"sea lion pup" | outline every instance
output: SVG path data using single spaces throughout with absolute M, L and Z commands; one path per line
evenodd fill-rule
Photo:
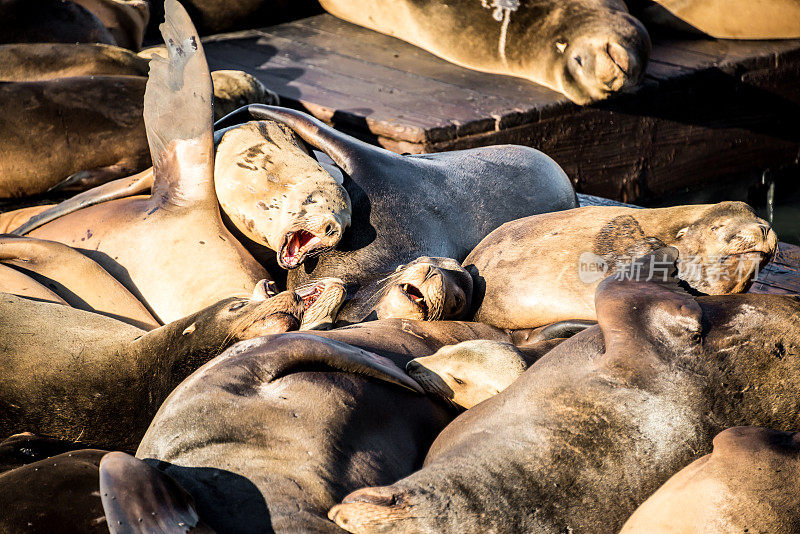
M 426 321 L 453 320 L 461 319 L 469 310 L 471 300 L 473 280 L 457 261 L 449 258 L 434 258 L 423 256 L 407 264 L 398 266 L 395 272 L 365 287 L 356 289 L 354 295 L 346 301 L 338 315 L 338 326 L 379 319 L 400 318 Z
M 3 30 L 0 34 L 0 44 L 36 42 L 93 43 L 118 44 L 111 33 L 95 15 L 81 5 L 70 1 L 54 0 L 3 0 L 0 4 L 0 20 L 3 24 Z
M 622 527 L 621 534 L 703 533 L 712 532 L 800 532 L 800 500 L 796 491 L 800 472 L 800 434 L 753 427 L 736 427 L 724 431 L 714 438 L 712 453 L 696 460 L 673 476 L 640 506 Z
M 167 21 L 161 26 L 165 41 L 169 43 L 170 60 L 153 57 L 144 102 L 144 115 L 154 166 L 154 184 L 151 196 L 120 199 L 89 207 L 62 217 L 33 231 L 30 236 L 61 242 L 83 250 L 143 301 L 161 323 L 171 322 L 230 296 L 249 296 L 258 282 L 269 277 L 267 272 L 226 229 L 221 218 L 213 181 L 214 154 L 212 124 L 211 79 L 199 40 L 188 17 L 178 3 L 170 0 Z
M 217 132 L 215 136 L 218 140 L 214 176 L 216 194 L 222 209 L 236 228 L 249 239 L 276 251 L 279 266 L 285 269 L 294 269 L 310 257 L 336 246 L 351 223 L 351 205 L 349 196 L 341 184 L 312 157 L 289 127 L 273 121 L 253 121 Z
M 160 324 L 137 298 L 98 264 L 71 247 L 55 242 L 0 234 L 0 262 L 15 268 L 51 290 L 72 307 L 105 315 L 147 330 L 160 326 Z M 20 295 L 7 286 L 2 287 L 2 291 Z
M 650 38 L 643 25 L 628 13 L 623 0 L 529 0 L 524 2 L 489 0 L 422 1 L 392 0 L 377 2 L 370 0 L 320 0 L 324 9 L 345 20 L 402 39 L 463 67 L 486 72 L 522 77 L 560 92 L 578 104 L 586 104 L 637 85 L 643 76 L 650 52 Z
M 122 452 L 112 452 L 96 449 L 79 449 L 22 466 L 0 474 L 0 504 L 4 511 L 0 519 L 0 532 L 7 533 L 25 532 L 38 533 L 76 533 L 187 532 L 206 534 L 214 532 L 198 520 L 192 497 L 172 479 L 146 463 Z
M 484 295 L 474 314 L 474 320 L 505 328 L 528 328 L 567 319 L 595 319 L 594 295 L 597 285 L 605 276 L 634 258 L 666 244 L 679 249 L 679 277 L 699 292 L 710 294 L 742 293 L 749 287 L 758 270 L 770 260 L 777 247 L 777 237 L 767 222 L 756 216 L 753 210 L 743 202 L 723 202 L 718 204 L 646 209 L 620 207 L 590 206 L 562 212 L 540 215 L 506 223 L 490 234 L 468 255 L 463 264 L 476 278 L 476 293 Z
M 253 120 L 272 120 L 286 124 L 307 143 L 328 155 L 345 174 L 344 187 L 350 197 L 352 208 L 352 225 L 335 248 L 320 254 L 303 268 L 290 270 L 287 284 L 291 289 L 315 278 L 336 277 L 363 288 L 399 266 L 421 256 L 448 257 L 461 261 L 487 234 L 505 222 L 526 215 L 571 208 L 577 205 L 574 189 L 563 171 L 552 159 L 532 148 L 513 145 L 496 146 L 433 154 L 403 156 L 365 143 L 343 134 L 302 112 L 269 106 L 250 105 L 217 122 L 218 129 Z
M 660 25 L 683 31 L 700 32 L 719 39 L 793 39 L 800 38 L 800 4 L 794 0 L 634 0 L 629 2 L 632 10 L 646 23 Z
M 170 475 L 193 495 L 200 517 L 219 532 L 337 532 L 337 528 L 325 518 L 327 508 L 365 480 L 389 480 L 418 466 L 432 439 L 451 417 L 445 409 L 419 393 L 419 386 L 389 360 L 341 342 L 304 332 L 258 338 L 236 345 L 189 376 L 162 405 L 135 454 Z
M 245 299 L 226 299 L 198 312 L 148 332 L 108 317 L 51 303 L 39 302 L 4 294 L 0 300 L 0 325 L 3 371 L 0 377 L 0 436 L 31 429 L 65 439 L 81 439 L 126 450 L 134 450 L 157 409 L 173 388 L 190 373 L 237 341 L 268 334 L 296 330 L 301 324 L 304 308 L 302 298 L 293 292 L 285 292 L 264 301 Z
M 710 450 L 713 436 L 729 426 L 749 424 L 787 430 L 800 426 L 800 404 L 794 385 L 800 371 L 800 301 L 792 297 L 754 294 L 692 297 L 678 289 L 676 282 L 656 283 L 610 277 L 598 285 L 596 306 L 599 325 L 581 332 L 549 352 L 504 391 L 464 412 L 436 438 L 421 470 L 390 486 L 356 490 L 330 511 L 330 517 L 349 532 L 414 532 L 418 533 L 513 532 L 554 533 L 568 531 L 599 534 L 617 531 L 637 506 L 678 470 Z M 646 271 L 650 257 L 637 264 Z M 674 261 L 678 251 L 668 252 Z

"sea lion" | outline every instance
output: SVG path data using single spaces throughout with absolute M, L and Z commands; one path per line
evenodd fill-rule
M 200 517 L 219 532 L 272 532 L 291 531 L 335 532 L 339 529 L 325 519 L 326 509 L 364 480 L 389 480 L 416 468 L 433 438 L 451 417 L 444 409 L 418 393 L 419 387 L 389 360 L 338 341 L 304 333 L 259 338 L 236 345 L 189 376 L 164 402 L 137 450 L 136 457 L 149 461 L 176 480 L 194 496 Z
M 66 301 L 60 296 L 31 277 L 11 267 L 0 264 L 0 292 L 12 294 L 36 300 L 55 303 L 59 304 L 68 305 Z
M 703 533 L 708 532 L 800 532 L 800 499 L 795 491 L 800 475 L 800 434 L 753 427 L 736 427 L 724 431 L 713 438 L 713 452 L 697 460 L 674 475 L 639 507 L 623 526 L 621 534 Z
M 92 75 L 117 76 L 148 76 L 148 61 L 127 49 L 104 44 L 66 43 L 20 43 L 0 45 L 0 80 L 18 82 L 47 80 L 59 78 Z
M 266 271 L 226 229 L 221 218 L 213 181 L 214 160 L 211 79 L 200 42 L 185 11 L 172 0 L 162 31 L 170 50 L 170 60 L 153 57 L 144 102 L 144 116 L 154 167 L 154 183 L 151 196 L 120 199 L 89 207 L 62 217 L 31 232 L 30 236 L 61 242 L 82 250 L 122 283 L 149 308 L 160 322 L 166 323 L 195 312 L 215 302 L 233 296 L 249 296 L 258 282 L 269 277 Z
M 0 504 L 5 512 L 0 517 L 0 533 L 76 533 L 183 532 L 206 534 L 214 532 L 198 520 L 191 496 L 167 475 L 127 454 L 96 449 L 78 449 L 22 466 L 0 474 Z
M 100 43 L 116 45 L 116 41 L 110 32 L 96 16 L 84 7 L 74 2 L 61 0 L 1 0 L 0 5 L 0 19 L 3 23 L 3 30 L 0 34 L 0 44 L 15 43 L 57 42 L 72 43 Z
M 304 303 L 294 292 L 285 292 L 267 300 L 227 299 L 198 312 L 148 332 L 112 318 L 52 303 L 40 302 L 5 294 L 0 295 L 0 348 L 2 367 L 0 374 L 0 436 L 32 429 L 63 439 L 81 439 L 126 450 L 134 450 L 161 402 L 180 381 L 201 365 L 239 340 L 297 329 L 302 321 Z
M 16 269 L 51 290 L 72 307 L 105 315 L 147 330 L 154 328 L 160 325 L 143 304 L 97 263 L 74 249 L 60 243 L 16 236 L 0 235 L 0 262 Z M 5 287 L 3 291 L 20 295 L 18 292 Z
M 552 0 L 491 0 L 420 1 L 402 0 L 383 1 L 321 0 L 322 7 L 339 18 L 407 41 L 460 66 L 486 72 L 522 77 L 560 92 L 578 104 L 586 104 L 634 87 L 641 81 L 650 52 L 650 38 L 643 25 L 628 13 L 623 0 L 572 0 L 556 2 Z
M 463 264 L 476 278 L 476 293 L 483 296 L 476 304 L 474 320 L 506 328 L 528 328 L 565 319 L 595 319 L 594 292 L 601 279 L 634 258 L 664 245 L 675 246 L 680 252 L 680 277 L 696 290 L 708 294 L 738 293 L 747 290 L 758 270 L 770 260 L 777 247 L 777 237 L 767 222 L 756 216 L 753 210 L 743 202 L 724 202 L 717 204 L 648 209 L 602 206 L 588 206 L 573 210 L 535 216 L 506 223 L 490 234 L 468 255 Z
M 712 437 L 729 426 L 749 424 L 781 429 L 797 428 L 800 423 L 800 402 L 793 387 L 800 374 L 800 301 L 791 297 L 754 294 L 692 297 L 678 288 L 674 279 L 645 282 L 611 276 L 598 285 L 596 306 L 599 325 L 585 330 L 553 349 L 502 392 L 464 412 L 439 435 L 429 451 L 423 469 L 389 486 L 357 490 L 330 511 L 330 517 L 349 532 L 463 533 L 468 532 L 616 532 L 639 504 L 679 469 L 710 450 Z M 667 248 L 667 260 L 674 264 L 678 251 Z M 636 263 L 645 270 L 651 257 Z
M 631 9 L 648 24 L 660 25 L 683 31 L 701 32 L 717 39 L 793 39 L 800 38 L 800 4 L 793 0 L 630 0 Z
M 83 66 L 67 61 L 63 68 L 58 65 L 61 50 L 47 56 L 47 64 L 24 68 L 17 64 L 7 77 L 32 78 L 37 80 L 0 83 L 0 103 L 5 111 L 0 118 L 0 132 L 7 132 L 0 139 L 0 151 L 7 155 L 0 162 L 0 199 L 38 194 L 57 189 L 62 191 L 81 190 L 144 170 L 152 164 L 143 119 L 143 103 L 147 77 L 129 75 L 138 71 L 146 60 L 128 61 L 124 58 L 103 59 L 107 54 L 104 49 L 94 49 L 77 57 L 87 59 Z M 214 103 L 222 113 L 250 102 L 274 102 L 276 97 L 251 75 L 240 71 L 215 71 L 211 76 L 218 86 L 214 93 Z M 127 75 L 96 75 L 90 71 L 96 68 L 101 71 L 130 69 Z M 81 71 L 81 76 L 50 79 L 59 74 L 77 75 Z M 35 49 L 23 53 L 37 53 Z
M 136 51 L 140 50 L 149 19 L 150 14 L 148 0 L 70 0 L 82 6 L 96 16 L 108 30 L 116 42 L 117 46 Z
M 423 256 L 407 264 L 398 266 L 395 272 L 365 287 L 358 289 L 353 296 L 346 301 L 338 315 L 338 326 L 372 320 L 395 318 L 432 321 L 461 319 L 469 311 L 471 300 L 473 280 L 457 261 L 449 258 L 434 258 Z
M 495 146 L 444 153 L 402 156 L 344 135 L 303 112 L 251 104 L 218 122 L 217 127 L 222 128 L 254 119 L 279 121 L 287 125 L 306 142 L 329 156 L 346 175 L 344 185 L 350 197 L 353 215 L 351 227 L 334 249 L 321 253 L 304 267 L 289 272 L 287 285 L 294 287 L 315 278 L 336 277 L 357 287 L 368 285 L 398 266 L 421 256 L 448 257 L 461 261 L 480 240 L 504 222 L 526 215 L 571 208 L 577 205 L 574 191 L 568 178 L 553 160 L 532 148 L 513 145 Z
M 308 257 L 318 254 L 336 245 L 350 224 L 352 210 L 349 196 L 341 184 L 313 159 L 292 131 L 285 125 L 271 121 L 254 121 L 217 132 L 218 143 L 215 162 L 214 179 L 216 194 L 222 209 L 237 229 L 248 238 L 277 252 L 277 263 L 284 269 L 296 268 Z

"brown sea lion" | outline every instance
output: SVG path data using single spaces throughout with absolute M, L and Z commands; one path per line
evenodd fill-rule
M 800 532 L 800 499 L 796 490 L 800 474 L 800 434 L 753 427 L 736 427 L 724 431 L 713 438 L 713 452 L 695 461 L 674 475 L 639 507 L 623 526 L 620 534 L 680 534 L 761 532 L 765 533 Z
M 160 325 L 143 304 L 97 263 L 69 246 L 60 243 L 16 236 L 0 235 L 0 262 L 29 276 L 54 292 L 72 307 L 105 315 L 147 330 L 154 328 Z M 7 288 L 2 289 L 7 293 L 21 294 Z
M 800 4 L 795 0 L 630 0 L 631 7 L 646 23 L 664 26 L 684 31 L 689 30 L 703 33 L 719 39 L 793 39 L 800 38 Z
M 32 299 L 59 304 L 68 305 L 66 301 L 52 290 L 46 287 L 28 275 L 6 265 L 0 264 L 0 292 L 7 293 Z
M 623 0 L 527 0 L 523 2 L 516 0 L 385 0 L 381 2 L 370 0 L 320 0 L 323 8 L 342 19 L 407 41 L 458 65 L 475 70 L 521 77 L 563 93 L 576 103 L 585 104 L 636 86 L 643 75 L 650 52 L 650 38 L 643 25 L 628 13 Z
M 147 0 L 70 0 L 82 6 L 96 16 L 108 30 L 116 42 L 117 46 L 136 51 L 140 50 L 149 19 L 150 12 Z
M 154 167 L 154 184 L 151 196 L 120 199 L 89 207 L 62 217 L 31 232 L 30 236 L 61 242 L 83 250 L 145 303 L 159 321 L 166 323 L 195 312 L 215 302 L 231 296 L 249 296 L 258 282 L 269 277 L 266 271 L 225 228 L 220 215 L 213 182 L 214 159 L 211 79 L 200 42 L 185 11 L 172 0 L 173 9 L 163 27 L 165 42 L 169 43 L 170 60 L 153 57 L 144 102 L 144 115 Z
M 134 449 L 161 403 L 175 386 L 195 369 L 239 340 L 298 329 L 303 315 L 303 300 L 294 292 L 285 292 L 264 301 L 245 299 L 227 299 L 198 312 L 148 332 L 111 318 L 61 305 L 31 300 L 6 294 L 0 295 L 0 420 L 0 435 L 31 430 L 66 439 L 81 439 L 126 450 Z
M 475 533 L 479 532 L 598 533 L 616 532 L 639 504 L 679 469 L 710 450 L 712 438 L 726 427 L 749 424 L 788 430 L 800 426 L 800 402 L 793 386 L 800 375 L 800 300 L 776 295 L 728 295 L 693 298 L 678 288 L 675 280 L 646 282 L 610 276 L 598 286 L 596 307 L 599 325 L 573 336 L 538 361 L 506 390 L 464 412 L 438 436 L 419 471 L 391 485 L 357 490 L 330 511 L 330 517 L 349 532 Z M 674 261 L 678 254 L 673 248 L 664 259 Z M 645 270 L 650 257 L 636 263 Z
M 490 234 L 468 255 L 463 264 L 476 278 L 476 293 L 483 297 L 476 305 L 475 320 L 506 328 L 528 328 L 567 319 L 595 319 L 594 296 L 598 283 L 607 275 L 636 257 L 664 245 L 675 246 L 680 252 L 680 277 L 696 290 L 709 294 L 737 293 L 747 289 L 758 270 L 770 260 L 777 247 L 777 237 L 767 222 L 757 216 L 749 206 L 740 202 L 723 202 L 715 205 L 682 206 L 654 209 L 640 209 L 624 207 L 590 206 L 573 210 L 535 216 L 506 223 Z
M 18 82 L 47 80 L 57 78 L 93 75 L 116 76 L 148 76 L 148 61 L 127 49 L 104 44 L 62 43 L 20 43 L 0 45 L 0 80 Z
M 78 449 L 22 466 L 0 474 L 0 506 L 4 511 L 0 516 L 0 532 L 9 534 L 23 532 L 42 534 L 57 532 L 65 534 L 155 532 L 191 532 L 199 534 L 208 534 L 214 532 L 198 520 L 192 499 L 176 482 L 156 469 L 127 454 L 96 449 Z
M 352 208 L 352 224 L 337 246 L 313 258 L 301 268 L 289 272 L 287 284 L 293 288 L 316 278 L 338 277 L 356 290 L 374 282 L 398 266 L 421 256 L 448 257 L 461 261 L 487 234 L 503 223 L 521 216 L 576 207 L 576 197 L 569 179 L 553 160 L 532 148 L 513 145 L 494 146 L 462 151 L 403 156 L 365 143 L 339 132 L 306 114 L 292 110 L 251 104 L 218 122 L 217 127 L 222 128 L 252 120 L 272 120 L 284 123 L 306 142 L 329 156 L 345 173 L 344 187 L 350 197 Z
M 199 516 L 219 532 L 335 532 L 339 529 L 325 519 L 326 508 L 364 480 L 387 480 L 415 469 L 433 437 L 451 417 L 443 407 L 410 389 L 419 387 L 389 360 L 334 340 L 304 333 L 286 335 L 272 336 L 237 344 L 186 379 L 164 402 L 137 450 L 137 457 L 152 462 L 188 490 L 195 499 Z
M 94 14 L 77 3 L 63 0 L 1 0 L 0 5 L 0 19 L 3 25 L 0 34 L 0 44 L 15 43 L 59 42 L 70 43 L 100 43 L 116 45 L 116 41 L 110 32 Z

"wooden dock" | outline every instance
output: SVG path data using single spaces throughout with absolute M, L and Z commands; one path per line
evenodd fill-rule
M 800 150 L 800 41 L 728 41 L 654 36 L 654 48 L 643 86 L 637 93 L 587 107 L 578 107 L 559 94 L 525 80 L 470 71 L 446 62 L 414 46 L 323 14 L 267 28 L 206 38 L 205 49 L 212 69 L 233 68 L 250 72 L 282 97 L 284 105 L 303 109 L 349 133 L 395 151 L 415 153 L 459 149 L 492 144 L 513 143 L 534 146 L 554 158 L 572 178 L 579 191 L 629 202 L 641 202 L 703 183 L 797 163 Z

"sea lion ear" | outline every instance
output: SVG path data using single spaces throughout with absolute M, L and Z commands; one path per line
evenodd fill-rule
M 168 60 L 156 55 L 150 60 L 150 71 L 144 98 L 144 122 L 154 168 L 153 200 L 158 203 L 189 204 L 203 201 L 216 203 L 213 179 L 213 96 L 212 81 L 200 39 L 185 9 L 175 0 L 165 0 L 165 22 L 159 26 L 169 54 Z
M 100 493 L 108 528 L 112 534 L 139 532 L 183 532 L 212 533 L 213 531 L 199 520 L 192 497 L 174 480 L 141 460 L 122 452 L 111 452 L 102 457 L 99 468 Z
M 413 516 L 413 507 L 408 501 L 403 491 L 391 486 L 382 487 L 371 487 L 359 489 L 345 497 L 341 503 L 331 508 L 328 513 L 328 518 L 335 522 L 340 528 L 353 533 L 373 531 L 393 525 L 398 527 L 398 523 Z
M 598 322 L 603 332 L 606 344 L 606 355 L 610 357 L 629 357 L 634 354 L 655 353 L 666 344 L 686 351 L 700 340 L 702 311 L 692 296 L 680 287 L 676 277 L 678 251 L 672 247 L 662 247 L 636 260 L 602 281 L 597 288 L 595 300 Z

